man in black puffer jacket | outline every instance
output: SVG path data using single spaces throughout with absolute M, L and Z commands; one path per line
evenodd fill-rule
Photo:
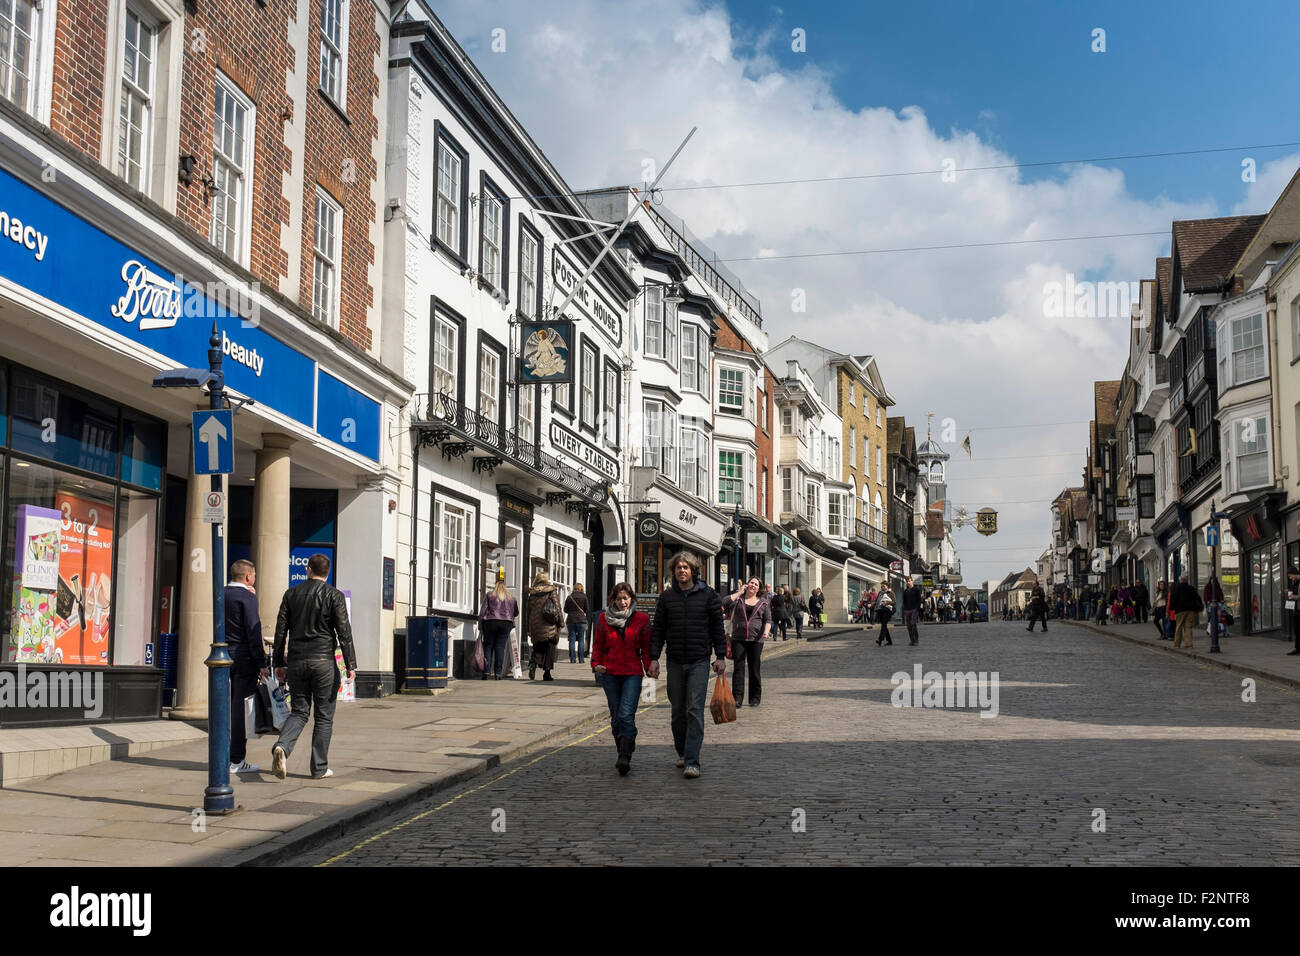
M 675 583 L 659 595 L 652 629 L 650 678 L 659 676 L 658 659 L 666 643 L 668 647 L 667 689 L 672 709 L 671 724 L 679 767 L 684 767 L 684 778 L 697 778 L 700 774 L 699 762 L 704 730 L 703 716 L 707 687 L 710 654 L 717 655 L 712 667 L 719 674 L 724 673 L 726 664 L 726 643 L 721 600 L 716 591 L 700 580 L 700 566 L 697 558 L 688 552 L 680 552 L 669 562 Z
M 314 703 L 315 713 L 312 741 L 311 776 L 316 779 L 334 775 L 328 764 L 328 751 L 340 679 L 335 659 L 335 641 L 341 647 L 349 679 L 354 679 L 357 663 L 344 594 L 328 584 L 330 561 L 324 554 L 312 554 L 307 562 L 308 580 L 289 589 L 283 597 L 277 620 L 273 653 L 277 679 L 283 681 L 286 676 L 286 658 L 292 710 L 272 751 L 273 771 L 278 778 L 285 779 L 287 759 L 306 724 Z

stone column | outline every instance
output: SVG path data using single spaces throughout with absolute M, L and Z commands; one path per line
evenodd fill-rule
M 176 704 L 171 713 L 172 718 L 190 720 L 206 720 L 208 713 L 208 668 L 203 664 L 209 655 L 213 638 L 213 573 L 218 574 L 224 583 L 224 570 L 212 568 L 211 525 L 202 520 L 204 500 L 210 489 L 211 477 L 194 475 L 192 452 L 188 479 L 184 553 L 182 559 L 180 606 L 178 637 L 178 683 Z M 187 428 L 182 430 L 193 449 L 191 430 Z
M 393 630 L 396 624 L 395 609 L 383 608 L 383 562 L 385 557 L 394 557 L 397 536 L 396 513 L 388 513 L 388 502 L 397 498 L 398 486 L 395 476 L 377 477 L 354 489 L 340 489 L 337 530 L 336 581 L 338 587 L 351 593 L 351 623 L 358 664 L 357 697 L 382 697 L 394 692 Z
M 293 442 L 288 436 L 277 434 L 263 434 L 263 449 L 256 453 L 251 542 L 251 558 L 256 568 L 256 589 L 264 639 L 273 640 L 276 620 L 282 598 L 289 585 L 290 535 L 290 448 Z

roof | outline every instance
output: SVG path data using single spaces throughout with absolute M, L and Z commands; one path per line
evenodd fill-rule
M 1176 256 L 1183 291 L 1190 293 L 1219 291 L 1231 276 L 1238 261 L 1267 217 L 1263 215 L 1254 215 L 1174 222 L 1171 252 Z
M 924 458 L 928 458 L 940 460 L 949 460 L 951 456 L 935 441 L 927 436 L 927 439 L 917 446 L 917 453 L 918 459 Z
M 1113 430 L 1116 419 L 1116 406 L 1121 384 L 1120 380 L 1094 382 L 1095 412 L 1095 417 L 1098 427 L 1098 435 L 1109 427 Z
M 1072 493 L 1072 507 L 1074 520 L 1079 521 L 1086 521 L 1089 508 L 1089 500 L 1087 494 L 1082 488 Z
M 1300 236 L 1300 168 L 1295 173 L 1279 195 L 1258 231 L 1243 251 L 1234 266 L 1233 271 L 1244 276 L 1247 283 L 1252 282 L 1267 258 L 1279 258 Z
M 1168 257 L 1156 258 L 1156 275 L 1161 303 L 1169 304 L 1170 299 L 1170 289 L 1172 269 L 1172 259 Z

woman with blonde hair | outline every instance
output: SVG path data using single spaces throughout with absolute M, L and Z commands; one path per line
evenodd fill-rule
M 518 611 L 518 604 L 505 585 L 505 567 L 498 567 L 496 587 L 484 594 L 478 619 L 480 629 L 484 639 L 484 654 L 486 666 L 481 679 L 486 680 L 490 671 L 495 679 L 500 679 L 506 663 L 506 648 Z
M 588 620 L 588 604 L 583 583 L 575 583 L 573 592 L 568 596 L 564 607 L 568 637 L 568 646 L 570 663 L 585 663 L 586 651 L 586 636 Z
M 536 670 L 540 666 L 544 673 L 543 680 L 550 681 L 554 679 L 551 672 L 554 667 L 561 626 L 565 621 L 556 586 L 552 584 L 547 571 L 539 571 L 528 594 L 527 626 L 529 639 L 532 643 L 532 652 L 529 665 L 529 680 L 535 679 Z

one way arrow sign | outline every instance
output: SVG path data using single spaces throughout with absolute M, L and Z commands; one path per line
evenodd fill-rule
M 228 474 L 233 472 L 233 412 L 229 410 L 194 411 L 192 424 L 194 469 L 196 475 Z

